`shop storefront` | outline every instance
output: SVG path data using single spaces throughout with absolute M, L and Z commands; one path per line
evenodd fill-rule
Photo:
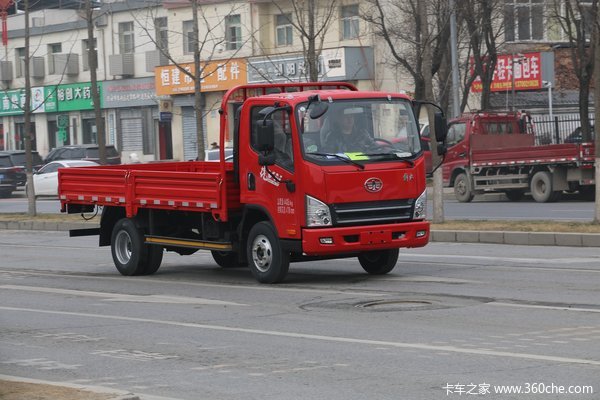
M 148 78 L 128 79 L 103 82 L 103 106 L 108 114 L 107 130 L 109 141 L 113 141 L 121 152 L 122 160 L 127 163 L 130 154 L 135 153 L 140 160 L 147 161 L 162 159 L 172 159 L 172 141 L 170 125 L 159 121 L 158 103 L 156 99 L 154 78 Z
M 156 96 L 161 99 L 171 99 L 173 105 L 172 120 L 168 122 L 173 134 L 173 152 L 174 158 L 182 160 L 193 160 L 197 158 L 197 152 L 198 138 L 196 126 L 196 114 L 194 108 L 194 83 L 192 77 L 181 71 L 180 67 L 194 75 L 193 64 L 184 64 L 179 67 L 172 65 L 155 68 Z M 203 77 L 201 88 L 203 94 L 202 103 L 202 124 L 204 147 L 208 148 L 210 143 L 219 141 L 219 111 L 221 100 L 225 91 L 235 86 L 247 83 L 247 68 L 245 59 L 233 59 L 224 62 L 214 61 L 203 65 Z

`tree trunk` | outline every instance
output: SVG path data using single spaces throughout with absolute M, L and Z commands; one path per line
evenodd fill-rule
M 307 15 L 308 23 L 308 43 L 307 60 L 309 72 L 309 80 L 312 82 L 318 82 L 318 55 L 316 49 L 315 24 L 315 0 L 308 0 L 308 17 Z
M 30 38 L 29 15 L 29 0 L 24 0 L 25 14 L 25 49 L 24 70 L 25 80 L 25 101 L 23 106 L 24 116 L 24 131 L 23 135 L 25 140 L 26 160 L 26 174 L 27 180 L 28 214 L 31 217 L 36 216 L 36 205 L 34 188 L 33 183 L 33 169 L 32 148 L 31 125 L 31 91 L 30 62 Z
M 99 154 L 100 164 L 107 164 L 106 149 L 105 126 L 101 111 L 100 105 L 101 105 L 97 79 L 97 71 L 98 61 L 96 47 L 94 44 L 94 35 L 93 12 L 91 4 L 91 0 L 86 0 L 85 6 L 85 10 L 87 26 L 88 53 L 91 85 L 91 92 L 94 108 L 97 137 L 97 142 L 99 150 Z
M 427 7 L 427 2 L 419 1 L 418 8 L 421 30 L 421 46 L 423 57 L 421 68 L 421 75 L 423 78 L 424 92 L 425 100 L 434 102 L 432 68 L 433 58 L 429 30 Z M 442 168 L 438 168 L 434 173 L 433 194 L 433 223 L 444 223 Z M 437 142 L 434 133 L 434 123 L 433 112 L 429 111 L 429 118 L 430 134 L 432 146 L 432 162 L 436 165 L 441 161 L 437 153 Z
M 193 27 L 194 37 L 194 85 L 195 89 L 194 94 L 194 106 L 197 136 L 197 160 L 204 160 L 205 156 L 204 133 L 202 123 L 204 104 L 204 99 L 203 94 L 201 91 L 201 83 L 203 72 L 200 65 L 200 53 L 199 32 L 198 9 L 198 0 L 192 0 Z
M 595 124 L 594 128 L 595 132 L 595 202 L 593 223 L 600 224 L 600 12 L 597 12 L 594 26 L 595 30 L 595 36 L 594 71 L 594 106 L 595 104 L 594 110 Z
M 585 142 L 591 141 L 591 134 L 589 114 L 589 101 L 590 85 L 590 81 L 588 78 L 585 82 L 581 81 L 579 93 L 579 103 L 580 123 L 582 136 L 582 140 Z

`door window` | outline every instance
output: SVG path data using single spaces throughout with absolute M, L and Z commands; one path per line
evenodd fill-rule
M 292 138 L 290 121 L 288 112 L 281 110 L 273 113 L 270 118 L 273 120 L 274 130 L 274 144 L 275 164 L 292 172 L 294 171 Z M 252 109 L 251 145 L 258 153 L 258 136 L 257 129 L 258 123 L 264 118 L 258 113 L 265 107 L 259 106 Z
M 462 141 L 465 137 L 466 131 L 466 123 L 457 123 L 449 126 L 447 138 L 447 144 L 449 147 L 457 144 Z

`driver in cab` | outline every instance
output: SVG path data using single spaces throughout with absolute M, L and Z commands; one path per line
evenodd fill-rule
M 328 114 L 332 114 L 329 118 L 329 126 L 324 126 L 325 130 L 322 136 L 322 140 L 323 150 L 329 153 L 365 152 L 377 145 L 366 129 L 360 127 L 356 120 L 362 116 L 362 109 L 358 108 L 347 108 L 338 112 L 331 113 L 331 109 Z

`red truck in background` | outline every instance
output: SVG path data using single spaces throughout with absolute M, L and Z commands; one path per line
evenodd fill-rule
M 371 274 L 386 274 L 395 267 L 400 248 L 425 246 L 429 239 L 429 224 L 426 220 L 426 192 L 424 158 L 414 111 L 420 105 L 401 94 L 357 90 L 352 84 L 333 83 L 312 83 L 247 85 L 231 89 L 223 98 L 221 107 L 220 162 L 197 161 L 59 169 L 59 195 L 62 211 L 70 213 L 90 212 L 102 206 L 100 229 L 72 230 L 70 236 L 99 235 L 99 246 L 110 246 L 114 263 L 122 275 L 147 275 L 158 271 L 165 250 L 188 256 L 200 249 L 210 250 L 216 263 L 225 268 L 248 265 L 257 281 L 265 283 L 280 282 L 285 278 L 290 262 L 356 256 L 365 271 Z M 341 117 L 354 120 L 355 133 L 366 134 L 358 144 L 340 135 L 337 144 L 343 144 L 344 150 L 329 150 L 325 143 L 330 134 L 340 134 L 337 122 Z M 437 140 L 443 143 L 446 127 L 442 113 L 437 113 L 434 132 Z M 224 153 L 225 143 L 230 134 L 233 139 L 233 161 L 226 162 Z M 408 117 L 410 123 L 399 130 L 400 120 Z
M 577 191 L 587 194 L 594 192 L 594 143 L 575 143 L 535 145 L 535 137 L 534 128 L 527 113 L 504 113 L 481 112 L 466 114 L 449 122 L 447 142 L 448 149 L 442 166 L 444 186 L 453 188 L 457 200 L 461 202 L 470 202 L 476 194 L 492 192 L 503 192 L 511 201 L 518 201 L 529 191 L 536 202 L 555 202 L 563 191 Z

